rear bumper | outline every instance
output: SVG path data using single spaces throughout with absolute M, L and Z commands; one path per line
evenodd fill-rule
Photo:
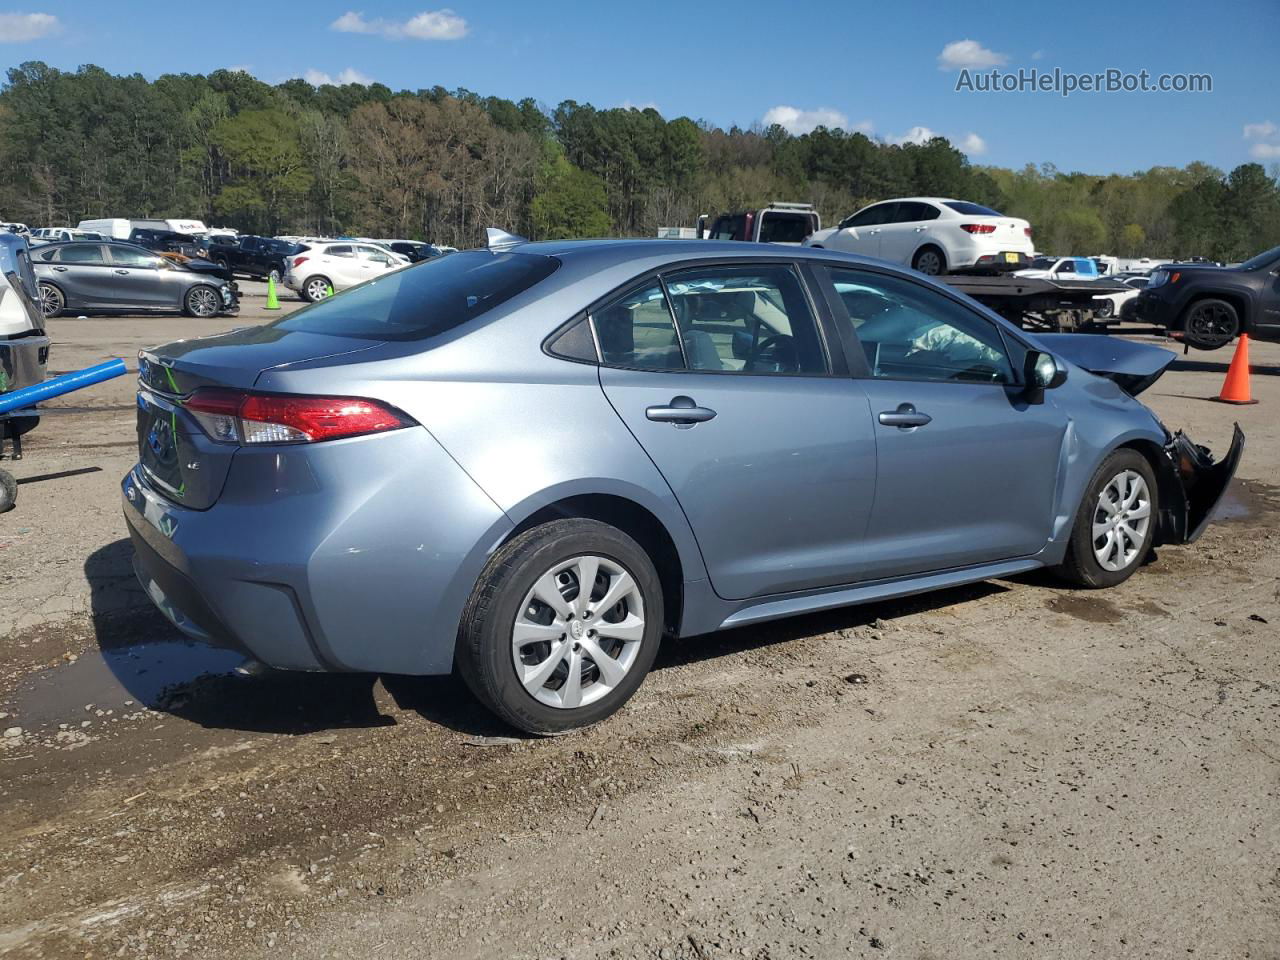
M 280 447 L 238 451 L 219 501 L 207 510 L 187 509 L 162 496 L 136 467 L 122 481 L 123 510 L 135 551 L 135 569 L 150 598 L 173 624 L 193 639 L 232 648 L 278 669 L 429 674 L 450 672 L 460 615 L 489 554 L 511 528 L 509 520 L 423 430 L 412 428 L 376 436 L 314 445 L 315 449 Z

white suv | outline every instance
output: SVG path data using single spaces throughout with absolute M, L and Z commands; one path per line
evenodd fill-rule
M 317 302 L 336 292 L 386 273 L 409 265 L 408 261 L 378 246 L 351 241 L 323 242 L 309 247 L 287 259 L 284 284 L 310 302 Z
M 1029 221 L 1005 216 L 990 208 L 970 202 L 943 198 L 900 198 L 866 206 L 834 227 L 816 232 L 804 240 L 804 245 L 834 249 L 906 264 L 923 273 L 937 275 L 963 268 L 1015 268 L 1025 266 L 1034 250 Z

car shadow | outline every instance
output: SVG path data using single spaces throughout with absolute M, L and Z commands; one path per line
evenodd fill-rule
M 486 710 L 456 676 L 419 677 L 392 675 L 303 673 L 271 670 L 238 672 L 243 655 L 189 640 L 173 627 L 152 605 L 132 575 L 132 544 L 123 538 L 90 554 L 83 567 L 92 595 L 92 623 L 98 650 L 69 666 L 79 671 L 68 697 L 76 703 L 135 702 L 206 728 L 295 735 L 331 730 L 395 725 L 395 710 L 415 713 L 429 722 L 471 737 L 522 737 Z M 664 643 L 653 669 L 667 669 L 760 649 L 814 635 L 853 629 L 979 599 L 1011 589 L 1002 583 L 988 581 L 926 594 L 815 613 Z M 66 685 L 51 677 L 50 692 Z
M 1222 362 L 1217 362 L 1194 360 L 1175 360 L 1170 369 L 1174 371 L 1221 373 L 1225 375 L 1230 365 L 1230 359 Z M 1255 375 L 1274 376 L 1280 376 L 1280 365 L 1264 365 L 1250 362 L 1250 373 Z

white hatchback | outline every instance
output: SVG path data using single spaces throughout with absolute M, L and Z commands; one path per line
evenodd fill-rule
M 408 261 L 387 250 L 372 244 L 347 241 L 321 243 L 311 246 L 287 259 L 284 284 L 310 302 L 317 302 L 336 292 L 409 265 Z
M 1028 220 L 1005 216 L 988 207 L 966 201 L 941 198 L 900 198 L 866 206 L 832 228 L 817 231 L 803 242 L 805 246 L 828 248 L 903 263 L 925 274 L 937 275 L 963 268 L 1014 268 L 1025 266 L 1034 249 Z

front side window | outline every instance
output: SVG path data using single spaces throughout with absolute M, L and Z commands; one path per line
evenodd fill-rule
M 105 264 L 101 247 L 96 244 L 70 244 L 60 248 L 58 260 L 63 263 L 97 265 Z
M 144 250 L 119 246 L 113 246 L 110 251 L 113 264 L 120 266 L 141 268 L 156 266 L 157 258 L 152 254 Z
M 712 228 L 710 239 L 719 240 L 735 240 L 742 232 L 744 228 L 744 216 L 740 215 L 724 216 L 717 218 Z
M 846 310 L 855 336 L 865 353 L 872 375 L 876 378 L 1010 384 L 1016 381 L 1002 334 L 993 323 L 939 293 L 901 278 L 834 266 L 830 268 L 831 279 Z
M 603 363 L 623 367 L 656 370 L 676 370 L 685 367 L 679 340 L 661 284 L 656 282 L 627 294 L 607 306 L 591 313 Z
M 1056 268 L 1055 272 L 1059 274 L 1074 274 L 1076 270 L 1074 261 L 1068 260 L 1064 260 Z
M 882 203 L 860 211 L 842 224 L 842 228 L 859 227 L 883 224 L 892 221 L 897 203 Z
M 664 275 L 688 367 L 693 370 L 771 374 L 826 374 L 827 369 L 817 327 L 797 271 L 789 263 L 703 267 Z

